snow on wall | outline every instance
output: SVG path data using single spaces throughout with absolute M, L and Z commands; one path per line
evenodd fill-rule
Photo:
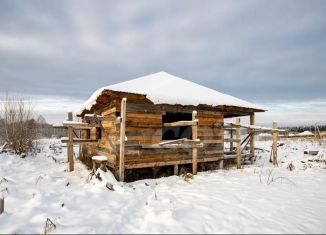
M 75 112 L 76 115 L 81 114 L 85 109 L 89 111 L 96 102 L 97 98 L 101 95 L 104 90 L 108 90 L 148 95 L 146 97 L 155 104 L 169 104 L 173 105 L 177 104 L 184 105 L 192 105 L 196 106 L 200 104 L 212 105 L 213 106 L 224 105 L 260 109 L 260 108 L 255 105 L 248 102 L 203 86 L 195 83 L 164 72 L 161 72 L 149 75 L 124 82 L 100 88 L 94 92 L 90 98 L 82 105 L 80 109 Z

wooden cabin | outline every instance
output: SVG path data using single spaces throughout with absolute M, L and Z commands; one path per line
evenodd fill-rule
M 163 72 L 160 72 L 102 88 L 96 91 L 77 113 L 83 123 L 89 123 L 90 128 L 82 131 L 82 139 L 90 139 L 94 141 L 82 144 L 82 156 L 85 162 L 91 162 L 91 157 L 95 155 L 107 156 L 107 165 L 113 172 L 125 171 L 128 179 L 128 173 L 138 169 L 142 171 L 157 169 L 164 167 L 177 174 L 182 166 L 186 166 L 195 168 L 204 169 L 203 165 L 207 163 L 216 163 L 226 158 L 224 151 L 224 118 L 250 116 L 251 124 L 254 125 L 254 113 L 265 111 L 248 102 Z M 123 158 L 123 163 L 118 160 Z M 122 177 L 124 181 L 124 172 Z

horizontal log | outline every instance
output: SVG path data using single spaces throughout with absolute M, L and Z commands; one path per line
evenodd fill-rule
M 204 154 L 208 155 L 215 154 L 220 154 L 224 153 L 224 149 L 220 149 L 222 150 L 206 150 L 205 149 Z
M 149 128 L 160 128 L 162 127 L 162 123 L 146 123 L 131 121 L 126 121 L 126 126 L 134 127 Z
M 157 136 L 158 135 L 154 136 L 150 136 L 152 135 L 148 136 L 144 135 L 140 136 L 129 136 L 127 135 L 128 142 L 129 141 L 145 141 L 143 140 L 147 141 L 151 140 L 155 142 L 160 142 L 162 139 L 161 135 Z
M 113 114 L 117 113 L 116 112 L 116 108 L 114 107 L 109 109 L 108 109 L 102 112 L 103 117 L 104 116 L 107 116 Z
M 194 126 L 198 125 L 198 120 L 193 120 L 195 121 L 181 121 L 169 123 L 165 123 L 162 125 L 166 127 L 181 126 Z
M 219 140 L 224 139 L 224 135 L 216 135 L 214 136 L 199 136 L 197 137 L 201 140 Z
M 231 138 L 233 139 L 229 138 L 225 138 L 224 141 L 225 142 L 236 142 L 234 143 L 238 142 L 242 142 L 241 141 L 240 139 L 235 139 Z
M 132 118 L 139 119 L 153 119 L 162 120 L 162 114 L 155 114 L 145 113 L 141 113 L 127 112 L 126 115 L 126 119 L 134 119 Z
M 128 169 L 146 168 L 151 167 L 156 167 L 163 166 L 174 165 L 179 164 L 177 165 L 184 164 L 190 164 L 192 163 L 192 159 L 188 159 L 190 160 L 182 160 L 158 162 L 142 163 L 136 163 L 130 164 L 126 163 L 125 168 Z M 202 162 L 212 162 L 227 159 L 231 158 L 227 156 L 222 156 L 220 157 L 204 158 L 202 159 L 198 158 L 197 162 L 201 163 Z
M 203 148 L 203 145 L 199 143 L 185 143 L 183 144 L 168 144 L 162 145 L 158 144 L 148 145 L 142 145 L 142 148 L 147 149 L 175 149 L 192 148 Z
M 73 141 L 74 144 L 89 143 L 98 143 L 98 140 L 94 139 L 82 139 L 74 138 Z M 64 143 L 68 143 L 68 138 L 61 138 L 61 142 Z
M 205 144 L 220 144 L 224 143 L 224 140 L 223 139 L 220 139 L 216 140 L 202 140 L 201 142 Z
M 155 129 L 157 130 L 153 129 L 155 130 L 149 129 L 150 130 L 142 129 L 144 130 L 134 131 L 126 131 L 126 135 L 129 136 L 160 136 L 158 137 L 162 138 L 162 130 L 160 129 Z

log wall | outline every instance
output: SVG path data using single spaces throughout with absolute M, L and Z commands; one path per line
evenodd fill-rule
M 155 105 L 148 102 L 139 103 L 135 97 L 127 97 L 126 130 L 127 137 L 126 146 L 135 145 L 143 145 L 145 146 L 159 144 L 162 140 L 162 112 L 192 112 L 194 108 L 175 110 L 175 107 L 167 105 L 161 106 Z M 197 110 L 197 117 L 199 121 L 198 128 L 198 137 L 204 145 L 204 148 L 198 148 L 198 163 L 212 161 L 217 161 L 223 158 L 224 148 L 224 132 L 222 128 L 224 117 L 223 113 L 219 112 L 201 110 Z M 190 164 L 192 161 L 192 148 L 177 149 L 153 148 L 125 148 L 125 168 L 130 169 L 180 164 Z M 114 124 L 114 119 L 120 115 L 120 105 L 121 99 L 117 98 L 112 104 L 97 111 L 97 114 L 101 114 L 106 119 L 101 123 L 110 137 L 119 152 L 119 125 Z M 90 156 L 97 155 L 104 155 L 108 156 L 108 161 L 112 168 L 117 169 L 119 165 L 119 157 L 114 152 L 103 132 L 102 137 L 98 144 L 83 144 L 83 152 Z M 96 138 L 96 127 L 91 130 L 91 138 Z

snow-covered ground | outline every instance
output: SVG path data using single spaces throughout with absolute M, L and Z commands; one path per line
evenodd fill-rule
M 23 158 L 5 153 L 0 155 L 0 190 L 9 189 L 2 192 L 5 196 L 5 211 L 0 217 L 0 233 L 43 233 L 47 218 L 51 220 L 56 226 L 52 233 L 324 233 L 326 229 L 326 163 L 325 148 L 316 143 L 287 141 L 279 149 L 279 166 L 275 168 L 269 164 L 270 152 L 260 152 L 256 164 L 240 170 L 232 169 L 200 173 L 188 182 L 179 176 L 133 182 L 124 184 L 115 181 L 110 173 L 102 174 L 102 182 L 94 177 L 89 181 L 89 171 L 77 161 L 74 173 L 67 172 L 67 167 L 65 152 L 56 154 L 49 149 L 49 144 L 58 143 L 58 140 L 42 140 L 43 151 L 35 157 L 30 156 Z M 302 153 L 305 148 L 322 150 L 319 156 L 309 156 Z M 271 142 L 256 142 L 258 147 L 270 150 Z M 106 186 L 106 182 L 113 184 L 114 191 L 109 190 Z M 291 171 L 287 168 L 291 161 L 295 168 Z

